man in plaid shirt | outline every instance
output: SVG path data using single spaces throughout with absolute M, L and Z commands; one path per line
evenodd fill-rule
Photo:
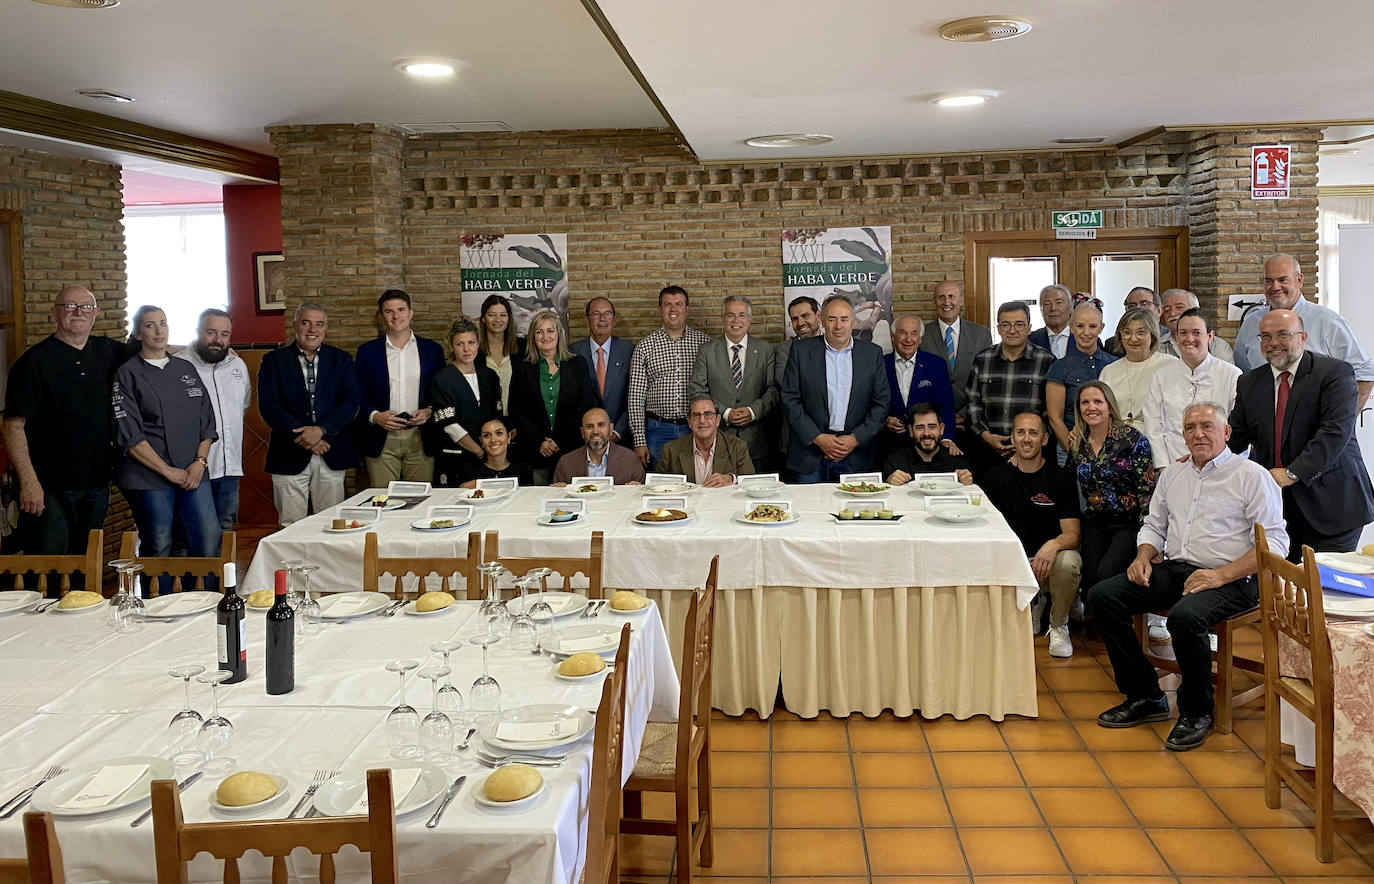
M 1044 415 L 1044 394 L 1044 379 L 1055 358 L 1050 351 L 1029 344 L 1030 314 L 1027 304 L 1013 300 L 999 306 L 997 328 L 1001 338 L 1000 343 L 984 350 L 975 357 L 967 385 L 968 424 L 972 432 L 984 443 L 972 452 L 979 474 L 996 463 L 1009 457 L 1013 450 L 1010 435 L 1015 414 L 1026 412 Z
M 645 464 L 656 464 L 664 444 L 691 432 L 687 420 L 688 403 L 687 388 L 698 351 L 710 338 L 708 334 L 687 326 L 689 296 L 681 286 L 669 285 L 660 290 L 658 300 L 663 326 L 638 343 L 631 357 L 627 413 L 636 453 Z

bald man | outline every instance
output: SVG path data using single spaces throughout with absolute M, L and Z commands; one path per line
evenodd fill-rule
M 113 464 L 109 405 L 114 374 L 130 352 L 125 343 L 90 333 L 100 314 L 95 296 L 85 287 L 70 284 L 55 299 L 50 315 L 56 327 L 52 334 L 24 352 L 13 365 L 8 379 L 3 428 L 5 445 L 20 482 L 19 537 L 23 552 L 30 554 L 77 554 L 85 551 L 89 531 L 103 526 L 109 499 L 109 483 Z M 99 583 L 99 575 L 93 575 L 92 585 Z

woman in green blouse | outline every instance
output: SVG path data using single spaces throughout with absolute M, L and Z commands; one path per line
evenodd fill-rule
M 532 466 L 535 485 L 548 485 L 558 458 L 582 446 L 581 419 L 587 410 L 602 405 L 586 361 L 569 350 L 566 329 L 560 316 L 552 310 L 543 310 L 533 316 L 529 325 L 525 358 L 515 366 L 511 384 L 509 412 L 518 432 L 516 438 L 519 456 Z

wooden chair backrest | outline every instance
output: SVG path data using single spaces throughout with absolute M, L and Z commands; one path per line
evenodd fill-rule
M 161 884 L 179 884 L 188 880 L 187 863 L 202 851 L 224 861 L 223 882 L 234 884 L 239 881 L 238 859 L 251 849 L 271 858 L 273 884 L 284 884 L 287 880 L 286 857 L 297 847 L 303 847 L 320 857 L 319 879 L 324 884 L 332 884 L 336 878 L 333 856 L 343 845 L 352 844 L 369 855 L 373 884 L 394 884 L 398 876 L 395 842 L 395 819 L 389 769 L 366 771 L 369 815 L 330 818 L 199 823 L 185 823 L 177 784 L 172 779 L 152 782 L 152 815 L 157 881 Z
M 1310 656 L 1313 689 L 1317 697 L 1332 696 L 1330 648 L 1326 632 L 1320 577 L 1313 550 L 1304 545 L 1302 565 L 1292 563 L 1269 549 L 1263 526 L 1256 522 L 1255 529 L 1262 634 L 1267 678 L 1278 679 L 1278 637 L 1281 633 L 1305 648 Z
M 588 803 L 589 809 L 586 857 L 583 880 L 600 884 L 616 884 L 619 880 L 619 862 L 618 851 L 622 796 L 626 685 L 631 629 L 628 623 L 623 626 L 613 670 L 604 680 L 601 700 L 598 707 L 594 732 L 593 761 Z
M 603 579 L 604 535 L 602 531 L 595 531 L 591 533 L 589 555 L 585 557 L 502 557 L 499 553 L 499 531 L 487 531 L 483 553 L 487 561 L 498 560 L 515 576 L 521 577 L 534 567 L 546 567 L 563 576 L 563 591 L 571 591 L 571 578 L 578 573 L 584 574 L 588 581 L 587 598 L 592 599 L 603 599 Z
M 0 884 L 63 884 L 66 880 L 61 851 L 55 833 L 52 817 L 49 812 L 26 812 L 23 819 L 27 857 L 23 859 L 0 859 Z
M 74 572 L 80 572 L 84 575 L 87 589 L 100 592 L 104 532 L 100 528 L 89 531 L 85 554 L 73 555 L 31 555 L 25 554 L 0 556 L 0 575 L 10 574 L 16 577 L 14 589 L 24 589 L 22 577 L 32 571 L 36 576 L 35 590 L 47 595 L 49 573 L 56 572 L 59 576 L 59 594 L 64 595 L 71 590 L 71 577 Z
M 713 647 L 714 605 L 718 577 L 719 555 L 712 557 L 705 589 L 695 591 L 687 613 L 682 658 L 682 682 L 678 723 L 676 755 L 676 770 L 679 776 L 686 776 L 690 769 L 693 730 L 703 732 L 703 738 L 708 737 L 711 718 L 711 667 Z
M 394 581 L 392 595 L 398 600 L 404 597 L 403 577 L 410 574 L 416 575 L 420 582 L 419 592 L 423 593 L 425 578 L 433 572 L 441 579 L 444 589 L 461 598 L 457 583 L 451 579 L 456 574 L 463 579 L 466 598 L 480 598 L 480 585 L 477 568 L 481 561 L 481 538 L 479 532 L 469 532 L 466 558 L 442 557 L 413 557 L 383 558 L 378 555 L 378 535 L 370 530 L 365 536 L 363 568 L 363 589 L 367 591 L 379 591 L 380 578 L 383 573 L 391 574 Z
M 170 576 L 170 592 L 205 588 L 205 578 L 213 574 L 217 579 L 222 577 L 224 566 L 236 561 L 236 534 L 232 531 L 222 532 L 221 548 L 219 557 L 160 557 L 135 555 L 136 531 L 125 531 L 121 536 L 120 559 L 133 559 L 144 568 L 140 575 L 148 598 L 157 597 L 161 592 L 162 576 Z M 183 583 L 183 578 L 189 574 L 191 579 Z

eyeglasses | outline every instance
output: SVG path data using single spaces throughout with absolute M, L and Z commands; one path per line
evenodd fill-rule
M 690 420 L 699 421 L 703 421 L 712 419 L 718 416 L 718 412 L 714 411 L 707 412 L 692 412 L 688 415 Z
M 1303 332 L 1285 331 L 1275 333 L 1259 333 L 1258 338 L 1261 343 L 1266 344 L 1276 340 L 1281 343 L 1285 344 Z
M 609 318 L 613 318 L 616 314 L 612 311 L 593 311 L 589 314 L 589 318 L 596 318 L 600 319 Z
M 59 310 L 70 313 L 79 312 L 85 314 L 94 313 L 97 309 L 97 305 L 93 304 L 63 303 L 59 303 L 55 305 Z
M 1030 328 L 1030 324 L 1025 321 L 1017 321 L 1013 322 L 1007 321 L 999 322 L 997 326 L 999 330 L 1022 330 Z

